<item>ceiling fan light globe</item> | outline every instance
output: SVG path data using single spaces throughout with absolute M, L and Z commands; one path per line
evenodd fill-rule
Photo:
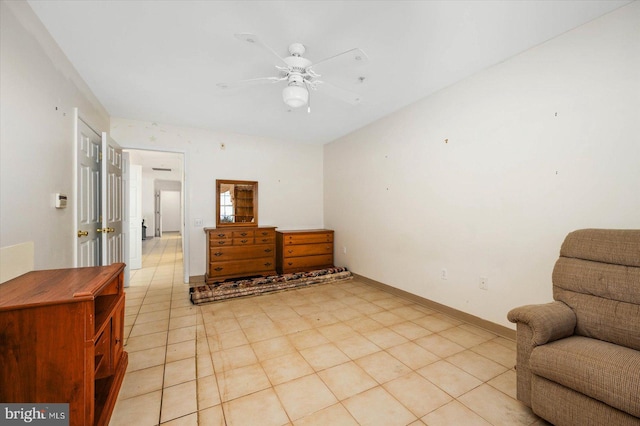
M 306 105 L 308 102 L 309 94 L 306 88 L 300 86 L 292 85 L 284 88 L 282 93 L 283 97 L 283 101 L 289 106 L 293 108 L 297 108 Z

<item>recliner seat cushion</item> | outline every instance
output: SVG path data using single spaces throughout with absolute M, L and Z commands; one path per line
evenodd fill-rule
M 534 348 L 531 354 L 530 363 L 532 373 L 540 376 L 610 405 L 634 416 L 640 417 L 640 352 L 629 348 L 598 340 L 580 336 L 573 336 Z

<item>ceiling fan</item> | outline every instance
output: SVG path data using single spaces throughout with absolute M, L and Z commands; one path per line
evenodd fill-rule
M 357 94 L 320 80 L 321 75 L 315 72 L 314 67 L 320 64 L 324 65 L 330 62 L 338 63 L 343 62 L 347 64 L 358 64 L 367 62 L 368 58 L 364 51 L 358 48 L 352 49 L 324 59 L 315 63 L 303 57 L 306 50 L 304 45 L 297 43 L 291 44 L 288 49 L 290 56 L 283 58 L 273 49 L 261 41 L 257 35 L 246 33 L 234 34 L 238 39 L 254 45 L 269 52 L 278 59 L 278 63 L 275 67 L 280 72 L 277 77 L 264 77 L 238 81 L 233 83 L 218 83 L 217 86 L 224 89 L 233 87 L 286 82 L 286 86 L 283 90 L 282 95 L 284 103 L 292 108 L 298 108 L 307 105 L 307 111 L 310 112 L 309 90 L 318 90 L 354 106 L 361 102 L 361 97 Z M 360 82 L 364 81 L 365 77 L 359 77 Z

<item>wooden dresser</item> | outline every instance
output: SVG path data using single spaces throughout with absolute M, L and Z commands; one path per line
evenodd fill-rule
M 204 228 L 207 235 L 207 271 L 205 277 L 206 283 L 216 283 L 230 278 L 276 275 L 275 252 L 275 227 L 231 227 L 229 228 Z
M 0 401 L 7 403 L 69 403 L 69 425 L 105 425 L 109 422 L 128 363 L 127 353 L 123 349 L 124 318 L 123 263 L 118 263 L 111 266 L 38 271 L 30 272 L 0 285 Z
M 318 229 L 314 230 L 278 231 L 276 235 L 276 258 L 277 270 L 279 274 L 314 270 L 333 267 L 334 239 L 334 231 L 325 229 Z

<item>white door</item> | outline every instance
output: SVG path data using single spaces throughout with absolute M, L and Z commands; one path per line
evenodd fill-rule
M 129 265 L 131 269 L 138 269 L 142 268 L 142 179 L 142 166 L 133 164 L 130 164 L 129 171 L 129 261 Z
M 129 153 L 124 151 L 122 153 L 122 198 L 123 202 L 122 221 L 122 228 L 123 260 L 126 265 L 124 273 L 124 286 L 129 287 L 130 268 L 129 261 L 129 251 L 130 245 L 129 241 L 130 229 L 129 217 L 130 219 L 129 208 L 129 193 L 130 171 Z
M 161 226 L 162 232 L 172 232 L 181 231 L 181 193 L 178 191 L 169 191 L 165 190 L 160 192 L 161 207 L 160 208 L 162 221 Z
M 76 110 L 75 118 L 76 124 L 76 135 L 75 139 L 76 147 L 76 204 L 75 214 L 76 216 L 77 230 L 75 257 L 75 263 L 76 267 L 97 266 L 101 264 L 101 234 L 97 231 L 101 226 L 101 169 L 100 165 L 101 137 L 83 121 L 79 118 Z
M 122 150 L 120 146 L 104 132 L 102 134 L 102 167 L 101 174 L 103 178 L 101 187 L 102 193 L 102 249 L 102 265 L 108 265 L 119 262 L 124 262 L 123 226 L 122 228 L 124 206 L 123 201 L 122 168 Z

